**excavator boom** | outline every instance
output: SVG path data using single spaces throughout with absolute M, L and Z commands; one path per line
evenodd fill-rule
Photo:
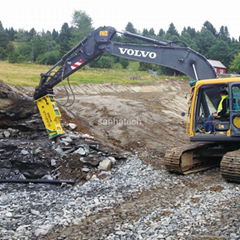
M 117 32 L 113 27 L 101 27 L 92 32 L 75 47 L 62 57 L 62 59 L 58 62 L 47 72 L 41 75 L 40 83 L 35 92 L 34 95 L 35 100 L 52 92 L 53 87 L 70 75 L 95 59 L 104 54 L 120 57 L 143 62 L 165 66 L 181 72 L 195 80 L 216 78 L 216 74 L 214 69 L 206 59 L 205 57 L 193 50 L 187 47 L 182 47 L 170 42 L 165 42 L 130 33 L 129 32 L 121 33 L 126 37 L 140 40 L 146 43 L 150 43 L 152 45 L 114 42 L 113 39 Z

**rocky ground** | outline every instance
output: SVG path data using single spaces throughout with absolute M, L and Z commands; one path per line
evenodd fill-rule
M 169 174 L 161 164 L 162 158 L 167 148 L 188 142 L 183 130 L 185 118 L 180 114 L 187 109 L 185 95 L 187 87 L 185 82 L 165 82 L 153 85 L 130 86 L 109 84 L 75 87 L 76 101 L 72 107 L 63 108 L 65 135 L 56 140 L 49 140 L 43 127 L 32 101 L 28 96 L 28 90 L 0 84 L 0 179 L 45 179 L 50 181 L 54 179 L 70 179 L 77 182 L 74 186 L 67 184 L 56 185 L 48 184 L 9 184 L 4 183 L 0 185 L 0 239 L 158 239 L 240 239 L 240 207 L 239 198 L 240 188 L 239 184 L 224 182 L 217 168 L 203 173 L 185 176 Z M 64 99 L 61 87 L 56 90 L 62 104 Z

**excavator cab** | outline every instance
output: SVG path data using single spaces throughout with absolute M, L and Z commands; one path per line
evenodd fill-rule
M 187 129 L 190 139 L 193 143 L 171 149 L 167 151 L 164 157 L 164 162 L 166 167 L 169 171 L 183 174 L 187 174 L 204 170 L 221 165 L 220 166 L 222 176 L 229 181 L 240 182 L 240 173 L 239 168 L 240 158 L 235 156 L 235 150 L 239 150 L 240 136 L 240 78 L 224 78 L 220 79 L 198 80 L 192 88 L 192 92 L 190 100 L 189 115 Z M 206 122 L 213 113 L 218 112 L 219 103 L 221 99 L 220 94 L 218 94 L 224 91 L 227 95 L 226 114 L 219 118 L 212 118 L 213 130 L 211 134 L 205 131 L 200 131 Z
M 239 79 L 228 78 L 224 79 L 202 80 L 197 82 L 194 88 L 191 105 L 190 120 L 190 141 L 208 141 L 213 142 L 222 141 L 240 141 L 240 84 Z M 209 120 L 209 116 L 218 111 L 219 103 L 221 99 L 220 94 L 223 90 L 228 93 L 226 101 L 227 105 L 227 109 L 225 115 L 219 118 L 213 118 Z M 212 121 L 209 123 L 212 124 L 213 131 L 209 134 L 206 129 L 206 125 L 207 121 Z

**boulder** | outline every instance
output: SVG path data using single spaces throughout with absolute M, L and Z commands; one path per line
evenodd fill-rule
M 100 162 L 98 168 L 100 170 L 107 171 L 111 169 L 112 165 L 112 161 L 110 159 L 106 158 L 106 159 Z

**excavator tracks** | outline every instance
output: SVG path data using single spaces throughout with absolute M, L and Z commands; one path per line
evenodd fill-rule
M 240 150 L 235 150 L 237 151 L 229 152 L 226 154 L 224 156 L 221 162 L 220 167 L 221 173 L 224 179 L 231 182 L 235 182 L 240 183 Z
M 213 143 L 198 143 L 194 144 L 191 144 L 180 147 L 177 147 L 167 151 L 164 158 L 164 164 L 169 171 L 181 174 L 188 174 L 205 170 L 218 166 L 219 166 L 221 160 L 224 153 L 223 153 L 222 149 L 216 149 L 217 145 Z
M 196 143 L 174 148 L 167 151 L 164 158 L 164 164 L 168 171 L 181 174 L 188 174 L 205 170 L 215 167 L 220 165 L 221 174 L 227 181 L 240 183 L 240 150 L 234 150 L 239 148 L 239 146 L 231 144 L 229 145 L 223 145 L 215 143 Z

